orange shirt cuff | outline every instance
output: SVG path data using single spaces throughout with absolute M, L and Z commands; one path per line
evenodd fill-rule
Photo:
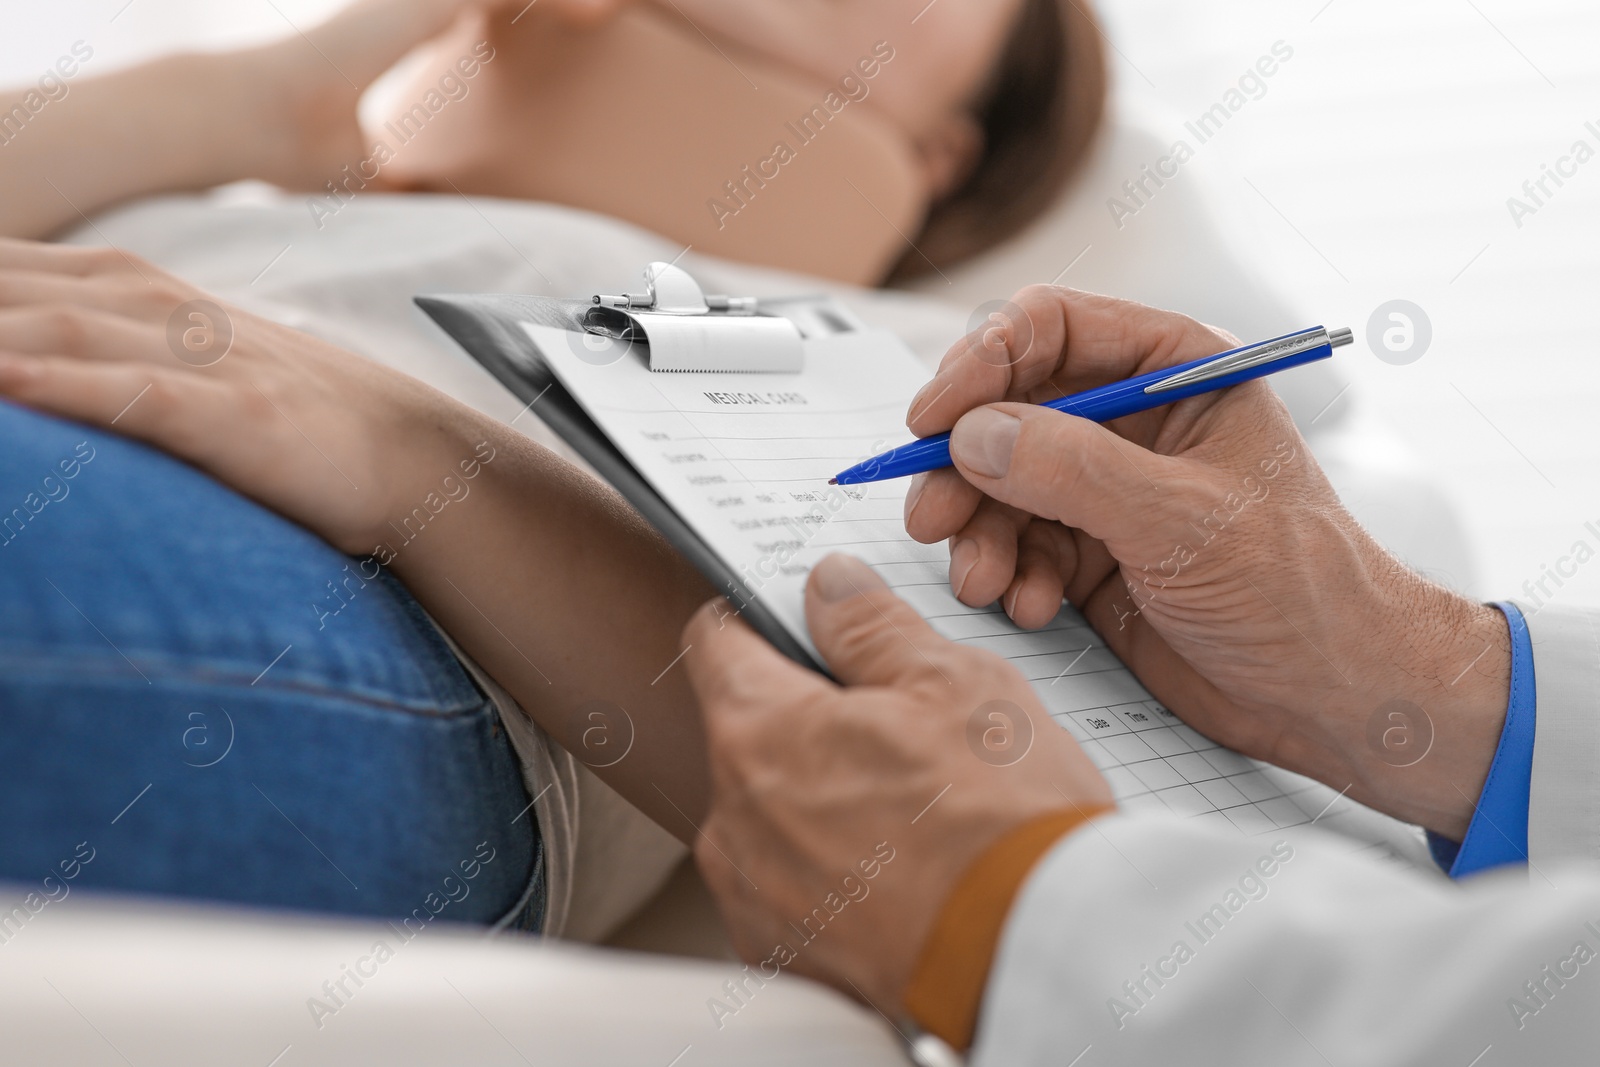
M 1007 832 L 965 870 L 936 917 L 904 996 L 905 1007 L 917 1024 L 959 1051 L 971 1046 L 984 991 L 1000 938 L 1013 901 L 1036 864 L 1061 838 L 1106 809 L 1057 811 L 1034 818 Z

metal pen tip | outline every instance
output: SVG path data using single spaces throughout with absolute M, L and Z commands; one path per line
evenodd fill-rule
M 828 482 L 829 485 L 835 485 L 839 484 L 837 478 L 830 478 Z

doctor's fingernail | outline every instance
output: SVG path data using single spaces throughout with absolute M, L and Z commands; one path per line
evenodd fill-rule
M 949 385 L 938 386 L 938 379 L 935 378 L 923 386 L 912 399 L 907 411 L 906 423 L 907 427 L 914 430 L 918 422 L 924 417 L 943 391 L 948 391 Z M 934 391 L 937 385 L 940 391 Z
M 1021 421 L 1012 416 L 987 407 L 976 409 L 964 415 L 953 430 L 950 445 L 953 457 L 964 467 L 979 476 L 998 479 L 1006 476 L 1021 429 Z
M 925 400 L 932 386 L 932 381 L 922 387 L 913 397 L 908 408 L 907 424 L 915 422 L 925 406 Z
M 909 529 L 914 514 L 922 499 L 927 484 L 927 474 L 923 473 L 914 476 L 906 497 L 904 507 L 904 523 Z
M 950 562 L 950 580 L 953 593 L 959 599 L 968 578 L 978 562 L 979 555 L 977 542 L 964 538 L 956 541 L 952 547 Z
M 841 554 L 834 554 L 826 557 L 816 565 L 811 574 L 810 583 L 813 590 L 824 603 L 834 603 L 885 587 L 883 580 L 865 563 L 854 557 Z

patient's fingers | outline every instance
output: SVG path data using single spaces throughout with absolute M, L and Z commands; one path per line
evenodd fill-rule
M 86 276 L 116 273 L 127 273 L 142 277 L 151 284 L 166 278 L 163 273 L 128 253 L 118 249 L 103 247 L 84 247 L 45 243 L 0 237 L 0 270 L 24 270 L 67 275 Z
M 135 363 L 88 363 L 65 357 L 22 355 L 6 352 L 0 345 L 0 396 L 48 413 L 112 429 L 189 459 L 213 428 L 204 413 L 219 410 L 217 386 L 201 377 Z
M 99 309 L 129 316 L 164 320 L 186 297 L 168 285 L 149 285 L 134 275 L 72 275 L 26 270 L 0 269 L 0 309 L 48 305 L 73 305 Z
M 160 363 L 176 364 L 176 358 L 168 347 L 163 327 L 98 310 L 58 304 L 47 306 L 0 309 L 0 350 L 38 355 L 54 355 L 97 361 Z

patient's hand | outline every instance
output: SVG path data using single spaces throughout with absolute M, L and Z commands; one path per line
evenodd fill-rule
M 206 299 L 198 290 L 119 250 L 79 248 L 0 239 L 0 396 L 55 414 L 113 429 L 161 448 L 296 521 L 349 553 L 371 552 L 389 519 L 408 513 L 483 442 L 480 417 L 418 382 L 303 334 Z
M 114 204 L 143 195 L 205 188 L 249 177 L 302 189 L 322 189 L 328 182 L 345 180 L 344 167 L 360 165 L 373 151 L 359 129 L 357 107 L 362 91 L 415 45 L 441 33 L 471 5 L 470 0 L 361 0 L 325 23 L 300 30 L 286 23 L 283 38 L 271 44 L 228 53 L 180 53 L 83 79 L 72 91 L 74 102 L 5 146 L 5 167 L 0 169 L 0 235 L 44 237 Z
M 1040 626 L 1055 615 L 1065 594 L 1157 696 L 1198 730 L 1223 743 L 1351 791 L 1350 796 L 1460 840 L 1497 745 L 1509 686 L 1509 638 L 1500 613 L 1432 585 L 1392 558 L 1346 513 L 1277 396 L 1260 380 L 1101 426 L 1034 405 L 1066 394 L 1227 349 L 1235 339 L 1187 318 L 1110 298 L 1043 286 L 1024 290 L 1001 320 L 957 344 L 912 406 L 908 424 L 921 435 L 952 429 L 954 468 L 920 478 L 907 499 L 907 530 L 921 542 L 952 538 L 951 581 L 961 600 L 976 605 L 997 600 L 1023 626 Z
M 1052 723 L 1023 677 L 999 657 L 942 639 L 866 565 L 847 556 L 830 556 L 815 568 L 805 593 L 809 630 L 839 685 L 793 664 L 731 615 L 720 600 L 697 613 L 683 634 L 690 679 L 704 709 L 713 798 L 695 853 L 742 957 L 748 960 L 819 978 L 894 1014 L 938 910 L 961 873 L 1000 835 L 1038 815 L 1077 808 L 1086 814 L 1110 805 L 1110 789 L 1078 744 Z M 1008 729 L 1020 755 L 994 760 L 995 748 L 973 740 L 976 731 Z M 791 925 L 811 918 L 821 908 L 826 927 L 808 943 Z M 781 944 L 796 950 L 792 961 L 774 951 Z

